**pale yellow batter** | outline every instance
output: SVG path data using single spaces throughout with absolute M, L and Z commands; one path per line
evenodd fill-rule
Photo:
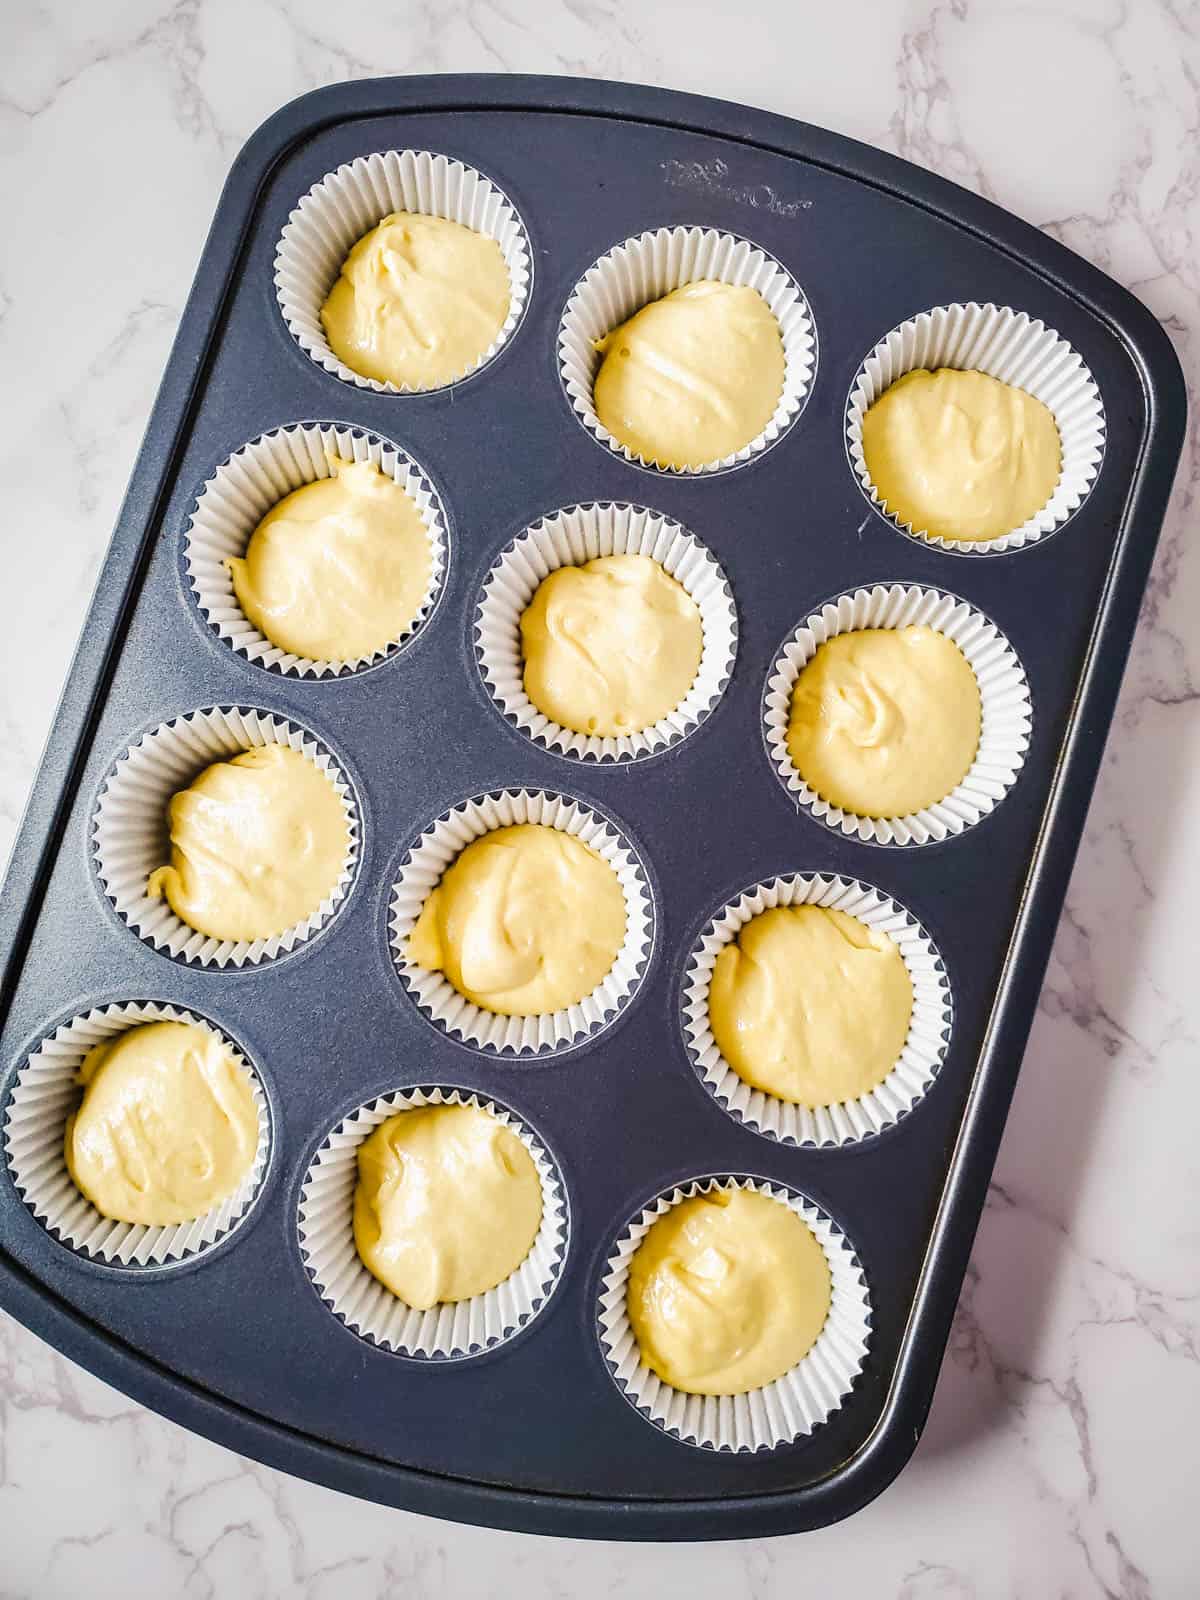
M 1051 499 L 1061 471 L 1061 442 L 1052 411 L 1027 392 L 977 371 L 942 368 L 932 373 L 920 368 L 901 377 L 867 411 L 863 424 L 864 459 L 872 481 L 888 510 L 916 531 L 948 539 L 976 541 L 992 540 L 1021 526 Z
M 424 389 L 452 383 L 478 364 L 498 336 L 510 311 L 510 285 L 507 265 L 498 242 L 455 221 L 400 211 L 387 216 L 354 245 L 320 313 L 332 352 L 357 374 L 401 387 Z
M 295 655 L 319 661 L 357 661 L 401 638 L 411 627 L 428 587 L 432 563 L 430 540 L 415 501 L 395 481 L 370 462 L 350 463 L 331 457 L 332 477 L 303 486 L 280 500 L 255 528 L 243 557 L 226 559 L 236 596 L 246 617 L 271 643 Z
M 586 734 L 625 735 L 647 729 L 674 710 L 690 690 L 701 660 L 703 633 L 699 609 L 685 589 L 648 555 L 611 555 L 555 570 L 541 583 L 521 619 L 525 690 L 534 706 L 563 727 Z
M 974 671 L 954 641 L 925 625 L 899 629 L 864 629 L 837 635 L 821 646 L 800 674 L 793 692 L 786 744 L 794 766 L 818 796 L 848 812 L 872 818 L 904 816 L 941 801 L 958 786 L 975 759 L 981 731 L 981 697 Z
M 549 825 L 521 824 L 491 831 L 469 844 L 450 866 L 427 899 L 406 946 L 409 959 L 420 968 L 443 972 L 452 986 L 482 1009 L 502 1015 L 537 1016 L 568 1007 L 591 993 L 609 973 L 626 935 L 626 911 L 620 883 L 610 865 L 590 847 Z
M 302 753 L 272 743 L 207 767 L 188 788 L 173 795 L 168 808 L 172 862 L 150 873 L 146 891 L 151 898 L 164 896 L 174 913 L 195 930 L 220 940 L 254 940 L 276 936 L 316 912 L 338 882 L 350 840 L 343 804 L 327 775 Z
M 772 1383 L 799 1363 L 819 1337 L 831 1306 L 831 1275 L 823 1249 L 802 1218 L 780 1201 L 755 1191 L 717 1190 L 681 1202 L 654 1223 L 636 1253 L 630 1267 L 626 1310 L 644 1362 L 666 1383 L 689 1394 L 737 1395 Z
M 194 1024 L 166 1021 L 138 1025 L 90 1049 L 77 1075 L 84 1092 L 79 1109 L 67 1120 L 64 1149 L 66 1164 L 75 1185 L 103 1216 L 118 1221 L 159 1226 L 181 1223 L 203 1216 L 236 1191 L 251 1168 L 258 1141 L 258 1113 L 247 1077 L 217 1036 Z
M 597 419 L 616 439 L 645 460 L 666 466 L 698 468 L 737 453 L 760 434 L 771 419 L 783 391 L 785 360 L 779 323 L 756 289 L 707 280 L 687 284 L 648 305 L 595 344 L 603 359 L 593 387 Z
M 906 1040 L 912 1011 L 912 984 L 896 942 L 840 911 L 804 905 L 769 909 L 754 918 L 719 952 L 712 976 L 709 1007 L 713 1035 L 721 1054 L 742 1080 L 783 1100 L 815 1108 L 852 1101 L 876 1088 L 894 1067 Z
M 517 1270 L 530 1251 L 542 1221 L 542 1191 L 535 1163 L 524 1143 L 489 1112 L 476 1107 L 439 1105 L 399 1112 L 380 1125 L 359 1148 L 353 1224 L 356 1247 L 365 1267 L 403 1302 L 418 1309 L 464 1300 L 497 1286 Z

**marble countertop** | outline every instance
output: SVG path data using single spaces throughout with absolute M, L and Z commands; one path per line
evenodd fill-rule
M 1200 1140 L 1200 993 L 1195 908 L 1200 887 L 1200 543 L 1189 533 L 1200 470 L 1194 423 L 929 1426 L 912 1463 L 894 1487 L 852 1522 L 812 1535 L 706 1547 L 596 1546 L 455 1527 L 347 1499 L 238 1458 L 145 1411 L 74 1367 L 0 1313 L 0 1597 L 305 1597 L 309 1600 L 687 1594 L 694 1600 L 840 1593 L 905 1600 L 1099 1595 L 1178 1600 L 1200 1594 Z M 3 580 L 9 599 L 0 657 L 0 852 L 12 837 L 222 180 L 243 139 L 277 105 L 324 82 L 390 72 L 512 70 L 627 78 L 739 99 L 831 127 L 926 165 L 1030 219 L 1132 287 L 1168 326 L 1194 387 L 1200 376 L 1200 11 L 1192 0 L 1039 0 L 1002 6 L 967 0 L 734 5 L 720 0 L 377 0 L 341 8 L 307 0 L 130 0 L 118 7 L 45 0 L 8 16 L 0 65 L 0 189 L 11 225 L 0 248 L 0 356 L 5 382 Z

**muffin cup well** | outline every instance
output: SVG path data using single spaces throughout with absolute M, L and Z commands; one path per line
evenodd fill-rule
M 188 576 L 200 612 L 217 635 L 250 661 L 285 674 L 317 678 L 353 673 L 399 653 L 420 631 L 442 588 L 448 559 L 448 537 L 442 503 L 420 467 L 396 445 L 374 433 L 334 423 L 299 423 L 269 432 L 248 443 L 222 463 L 202 487 L 185 536 L 185 557 Z M 345 462 L 372 462 L 414 500 L 428 536 L 431 558 L 430 580 L 415 617 L 404 632 L 373 653 L 350 660 L 316 660 L 287 652 L 269 640 L 244 616 L 225 560 L 244 556 L 251 537 L 262 518 L 289 493 L 331 476 L 330 456 Z
M 461 224 L 497 241 L 507 264 L 510 288 L 509 311 L 502 328 L 484 355 L 451 382 L 458 383 L 487 366 L 515 331 L 526 307 L 531 285 L 532 257 L 525 226 L 507 196 L 476 169 L 442 155 L 408 149 L 374 153 L 340 166 L 311 188 L 291 213 L 277 246 L 274 280 L 280 309 L 293 338 L 314 362 L 343 381 L 379 393 L 399 394 L 431 391 L 365 377 L 344 364 L 329 347 L 319 313 L 352 247 L 387 215 L 400 211 L 438 217 Z
M 564 312 L 558 338 L 561 377 L 573 409 L 593 436 L 625 459 L 648 469 L 683 475 L 703 475 L 743 464 L 773 445 L 797 418 L 809 394 L 816 362 L 816 334 L 807 301 L 796 282 L 774 258 L 745 239 L 712 229 L 682 226 L 645 232 L 615 247 L 595 262 L 574 289 Z M 766 429 L 736 453 L 698 467 L 677 467 L 646 460 L 616 439 L 601 423 L 595 411 L 593 384 L 602 359 L 593 344 L 645 306 L 689 282 L 710 280 L 757 289 L 779 323 L 785 358 L 784 389 Z
M 82 1256 L 117 1267 L 135 1269 L 161 1267 L 197 1257 L 227 1237 L 247 1215 L 260 1191 L 271 1153 L 271 1118 L 261 1080 L 236 1043 L 203 1016 L 164 1003 L 129 1003 L 100 1006 L 72 1018 L 46 1037 L 18 1068 L 8 1100 L 4 1122 L 5 1156 L 14 1186 L 27 1207 L 57 1241 Z M 67 1119 L 80 1103 L 83 1091 L 75 1080 L 86 1054 L 95 1046 L 138 1025 L 163 1021 L 191 1023 L 217 1036 L 246 1076 L 253 1094 L 258 1122 L 258 1143 L 252 1166 L 236 1191 L 204 1215 L 185 1223 L 157 1226 L 108 1219 L 78 1190 L 66 1166 L 64 1146 Z
M 117 761 L 102 783 L 92 822 L 92 849 L 100 886 L 120 917 L 140 939 L 174 958 L 216 968 L 253 966 L 302 945 L 330 921 L 352 887 L 360 850 L 360 813 L 349 781 L 328 749 L 303 727 L 266 711 L 226 706 L 201 709 L 179 716 L 142 735 Z M 164 900 L 146 894 L 149 874 L 170 861 L 170 844 L 167 808 L 172 795 L 187 786 L 209 765 L 268 744 L 282 744 L 303 754 L 327 774 L 341 801 L 349 831 L 349 843 L 338 880 L 316 911 L 280 934 L 252 941 L 218 940 L 187 926 Z
M 392 889 L 390 908 L 390 939 L 393 958 L 401 978 L 422 1011 L 437 1027 L 484 1051 L 529 1056 L 548 1056 L 591 1038 L 611 1024 L 632 998 L 647 967 L 654 935 L 654 910 L 647 876 L 638 855 L 614 823 L 565 794 L 540 790 L 501 790 L 462 801 L 433 822 L 408 851 Z M 626 914 L 626 936 L 609 973 L 591 993 L 573 1005 L 541 1016 L 503 1016 L 483 1010 L 464 997 L 441 973 L 424 970 L 407 959 L 406 944 L 430 892 L 466 846 L 489 831 L 525 823 L 545 825 L 571 835 L 592 848 L 613 868 L 623 892 Z
M 849 461 L 868 500 L 900 531 L 923 542 L 960 554 L 987 555 L 1019 549 L 1039 541 L 1070 518 L 1088 495 L 1102 462 L 1105 439 L 1105 415 L 1098 387 L 1080 355 L 1052 329 L 1011 308 L 971 302 L 939 306 L 897 326 L 876 345 L 855 376 L 848 401 L 845 428 Z M 874 486 L 864 455 L 862 432 L 865 413 L 886 389 L 911 370 L 946 368 L 980 371 L 1031 394 L 1053 413 L 1059 431 L 1063 461 L 1058 482 L 1047 504 L 1019 527 L 990 541 L 951 539 L 918 531 L 894 514 Z
M 655 512 L 629 505 L 604 503 L 568 507 L 535 522 L 499 556 L 485 580 L 475 619 L 476 652 L 484 681 L 505 716 L 532 739 L 561 754 L 587 760 L 629 761 L 645 757 L 677 744 L 710 714 L 729 680 L 737 651 L 737 616 L 732 594 L 723 571 L 707 549 L 679 524 Z M 688 592 L 700 611 L 703 636 L 702 656 L 695 679 L 682 701 L 666 716 L 644 730 L 624 736 L 589 735 L 565 728 L 538 711 L 525 692 L 520 620 L 541 582 L 553 571 L 608 555 L 636 554 L 651 557 Z
M 773 1450 L 810 1433 L 840 1407 L 863 1367 L 870 1337 L 871 1307 L 861 1265 L 844 1235 L 821 1211 L 800 1194 L 752 1177 L 701 1177 L 656 1197 L 625 1230 L 609 1257 L 601 1287 L 598 1313 L 599 1335 L 605 1362 L 623 1394 L 647 1420 L 684 1442 L 720 1452 Z M 690 1395 L 665 1383 L 642 1360 L 626 1308 L 630 1263 L 652 1225 L 681 1201 L 717 1190 L 747 1189 L 785 1203 L 812 1229 L 828 1261 L 832 1280 L 832 1300 L 827 1320 L 815 1343 L 796 1366 L 769 1385 L 735 1396 Z
M 795 802 L 834 830 L 866 842 L 896 845 L 918 845 L 941 841 L 965 831 L 994 809 L 1015 782 L 1029 745 L 1033 710 L 1026 675 L 1010 643 L 990 620 L 954 595 L 913 586 L 879 586 L 842 595 L 802 622 L 787 639 L 771 668 L 766 687 L 763 712 L 767 750 L 778 776 Z M 959 646 L 975 673 L 982 699 L 981 739 L 973 763 L 959 785 L 942 801 L 905 816 L 875 819 L 842 810 L 817 796 L 792 764 L 786 743 L 792 695 L 798 676 L 823 643 L 841 633 L 863 629 L 891 629 L 921 624 L 944 634 Z
M 333 1127 L 310 1163 L 300 1196 L 299 1237 L 304 1264 L 322 1300 L 349 1329 L 368 1341 L 394 1353 L 433 1360 L 462 1359 L 492 1349 L 524 1328 L 543 1308 L 558 1280 L 566 1256 L 569 1226 L 566 1200 L 556 1165 L 537 1136 L 509 1109 L 478 1095 L 454 1088 L 410 1088 L 373 1099 Z M 487 1111 L 520 1138 L 535 1162 L 542 1188 L 542 1222 L 529 1253 L 519 1267 L 498 1286 L 466 1300 L 418 1310 L 399 1299 L 368 1271 L 357 1252 L 352 1228 L 358 1149 L 375 1128 L 399 1111 L 440 1104 L 470 1106 Z
M 848 878 L 790 873 L 752 886 L 712 918 L 689 955 L 683 990 L 683 1026 L 688 1051 L 697 1072 L 717 1102 L 737 1120 L 767 1136 L 796 1145 L 844 1145 L 880 1132 L 911 1110 L 933 1082 L 947 1049 L 952 1011 L 950 990 L 941 958 L 925 932 L 901 906 L 872 887 Z M 726 1061 L 714 1040 L 709 1011 L 711 980 L 718 954 L 757 916 L 778 906 L 814 905 L 843 912 L 893 940 L 908 970 L 913 992 L 913 1007 L 906 1040 L 893 1068 L 877 1088 L 856 1099 L 815 1109 L 792 1103 L 747 1084 Z

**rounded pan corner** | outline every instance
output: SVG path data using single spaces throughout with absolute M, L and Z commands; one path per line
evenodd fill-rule
M 909 1406 L 896 1405 L 859 1450 L 833 1474 L 809 1487 L 763 1494 L 687 1500 L 626 1500 L 526 1491 L 448 1477 L 379 1460 L 274 1423 L 167 1370 L 100 1329 L 43 1287 L 0 1249 L 0 1303 L 28 1329 L 94 1375 L 170 1421 L 269 1466 L 342 1493 L 423 1515 L 508 1531 L 602 1541 L 703 1542 L 813 1531 L 845 1519 L 876 1499 L 898 1476 L 917 1447 L 928 1403 L 914 1390 Z

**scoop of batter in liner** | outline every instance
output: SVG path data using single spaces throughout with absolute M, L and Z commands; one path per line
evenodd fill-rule
M 752 918 L 717 956 L 710 987 L 709 1014 L 714 1038 L 724 1058 L 744 1082 L 789 1102 L 817 1108 L 854 1100 L 877 1088 L 894 1067 L 906 1042 L 912 1013 L 912 983 L 897 944 L 885 934 L 840 911 L 809 905 L 771 908 Z
M 569 1007 L 594 991 L 612 968 L 626 934 L 626 909 L 621 885 L 611 866 L 595 851 L 576 838 L 544 824 L 520 824 L 488 832 L 464 848 L 428 896 L 407 943 L 407 958 L 421 969 L 443 972 L 455 989 L 481 1008 L 500 1015 L 539 1016 Z
M 932 372 L 919 368 L 900 377 L 869 407 L 863 422 L 864 460 L 874 486 L 890 512 L 919 533 L 975 543 L 1000 537 L 1023 525 L 1050 500 L 1061 473 L 1061 441 L 1054 414 L 1031 394 L 982 372 L 942 368 Z
M 860 629 L 836 635 L 821 646 L 800 673 L 793 690 L 787 737 L 788 752 L 797 771 L 818 796 L 850 813 L 873 818 L 904 816 L 941 802 L 958 786 L 973 764 L 980 742 L 982 709 L 978 679 L 962 651 L 949 637 L 925 625 L 896 629 Z
M 510 307 L 510 282 L 505 258 L 496 240 L 449 219 L 398 211 L 387 216 L 353 246 L 321 311 L 321 320 L 332 352 L 357 374 L 404 388 L 424 389 L 447 384 L 463 376 L 483 359 L 503 328 Z
M 413 497 L 371 462 L 352 463 L 331 457 L 332 476 L 301 487 L 276 504 L 258 524 L 243 556 L 225 560 L 237 599 L 247 618 L 271 643 L 295 655 L 317 661 L 356 661 L 368 658 L 409 632 L 428 589 L 433 557 L 428 533 Z
M 595 415 L 612 436 L 642 458 L 664 467 L 699 468 L 734 455 L 766 429 L 783 392 L 785 359 L 779 323 L 756 289 L 700 279 L 650 303 L 595 344 L 603 359 L 594 384 Z
M 542 1191 L 536 1165 L 522 1140 L 487 1110 L 463 1105 L 438 1105 L 399 1112 L 380 1125 L 359 1148 L 353 1224 L 356 1248 L 367 1269 L 405 1303 L 419 1309 L 465 1300 L 495 1287 L 514 1273 L 529 1253 L 542 1221 Z
M 703 633 L 699 609 L 687 591 L 649 556 L 624 554 L 597 558 L 582 565 L 559 568 L 542 581 L 520 620 L 526 692 L 535 707 L 558 724 L 577 732 L 605 736 L 629 735 L 652 726 L 676 708 L 690 690 L 701 661 Z
M 77 1079 L 84 1089 L 81 1104 L 65 1125 L 64 1157 L 73 1182 L 102 1215 L 116 1221 L 155 1226 L 177 1224 L 201 1217 L 238 1190 L 251 1168 L 258 1142 L 257 1110 L 247 1076 L 215 1033 L 191 1023 L 162 1021 L 138 1025 L 92 1047 L 83 1060 Z
M 669 1385 L 690 1394 L 736 1395 L 770 1384 L 793 1368 L 810 1350 L 824 1327 L 832 1301 L 831 1273 L 822 1247 L 805 1221 L 781 1201 L 751 1190 L 715 1190 L 679 1202 L 653 1224 L 633 1257 L 628 1280 L 627 1310 L 643 1361 Z
M 349 827 L 343 804 L 329 777 L 306 756 L 283 745 L 269 743 L 208 767 L 185 789 L 172 796 L 168 809 L 172 859 L 148 875 L 147 895 L 164 898 L 181 921 L 200 932 L 220 940 L 256 940 L 277 936 L 316 912 L 339 882 L 349 846 Z

